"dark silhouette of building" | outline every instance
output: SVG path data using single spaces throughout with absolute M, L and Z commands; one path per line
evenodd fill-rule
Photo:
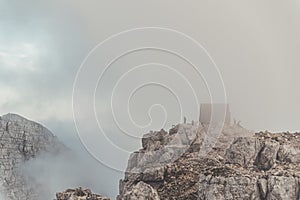
M 212 104 L 207 103 L 205 104 L 201 104 L 200 109 L 200 113 L 199 122 L 204 124 L 215 123 L 220 123 L 224 122 L 226 124 L 230 124 L 231 122 L 231 116 L 229 106 L 229 104 L 224 104 L 220 103 Z

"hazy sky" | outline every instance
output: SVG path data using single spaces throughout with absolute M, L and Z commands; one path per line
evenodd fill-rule
M 94 46 L 112 35 L 128 29 L 151 26 L 169 28 L 185 33 L 199 42 L 209 53 L 217 65 L 225 84 L 227 100 L 230 104 L 233 117 L 242 121 L 242 125 L 252 130 L 293 131 L 300 130 L 300 121 L 298 116 L 300 112 L 300 96 L 298 79 L 300 72 L 300 25 L 300 1 L 252 1 L 181 1 L 175 2 L 171 0 L 159 1 L 104 1 L 54 0 L 49 2 L 33 0 L 26 1 L 8 0 L 0 0 L 0 113 L 14 112 L 44 124 L 73 149 L 82 149 L 78 140 L 73 120 L 72 109 L 72 89 L 76 74 L 83 60 Z M 150 128 L 157 129 L 163 126 L 162 121 L 166 120 L 165 129 L 181 120 L 178 102 L 172 92 L 159 87 L 149 86 L 136 93 L 134 103 L 129 105 L 133 119 L 137 124 L 146 125 L 152 116 L 152 124 L 143 128 L 132 128 L 125 109 L 127 101 L 124 91 L 133 92 L 135 86 L 155 76 L 155 81 L 162 80 L 174 86 L 175 91 L 184 107 L 188 120 L 197 119 L 198 107 L 192 100 L 193 96 L 186 82 L 167 68 L 153 66 L 151 71 L 141 70 L 123 78 L 128 83 L 116 89 L 115 104 L 117 120 L 130 131 L 134 137 L 127 137 L 111 123 L 111 112 L 103 101 L 108 99 L 115 82 L 135 65 L 151 62 L 151 58 L 157 62 L 164 61 L 182 74 L 190 81 L 201 102 L 209 100 L 203 79 L 195 76 L 192 70 L 178 59 L 162 53 L 144 51 L 120 60 L 106 75 L 102 81 L 107 81 L 98 88 L 96 96 L 96 114 L 105 126 L 104 128 L 112 142 L 126 151 L 121 153 L 105 140 L 92 148 L 107 154 L 103 157 L 118 168 L 124 167 L 128 152 L 138 148 L 139 139 L 135 139 Z M 104 186 L 96 191 L 111 195 L 116 194 L 119 175 L 99 164 L 99 180 Z M 83 117 L 77 120 L 88 127 L 86 133 L 79 133 L 92 138 L 98 129 L 88 123 L 94 120 L 83 112 L 93 105 L 88 101 L 79 109 Z M 100 58 L 112 56 L 121 45 L 116 41 L 112 47 L 98 52 L 90 63 L 96 64 Z M 96 85 L 89 85 L 88 76 L 96 77 L 97 73 L 86 73 L 87 81 L 78 93 L 84 97 Z M 167 115 L 160 106 L 155 106 L 148 117 L 147 110 L 154 105 L 162 104 L 165 108 Z M 138 37 L 127 41 L 127 46 L 137 41 Z M 180 43 L 170 39 L 169 45 Z M 203 61 L 202 65 L 203 69 L 209 65 Z

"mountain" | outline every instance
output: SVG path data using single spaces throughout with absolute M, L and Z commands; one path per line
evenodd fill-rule
M 143 148 L 136 152 L 132 153 L 129 159 L 127 169 L 124 180 L 120 180 L 120 193 L 117 200 L 130 200 L 147 199 L 151 200 L 166 199 L 192 199 L 211 200 L 228 199 L 232 200 L 239 199 L 244 199 L 271 200 L 278 199 L 285 200 L 300 199 L 300 133 L 277 133 L 261 132 L 255 134 L 243 128 L 239 124 L 225 125 L 217 141 L 208 154 L 198 154 L 205 141 L 209 136 L 208 129 L 208 125 L 202 124 L 196 125 L 192 124 L 180 124 L 174 127 L 167 132 L 163 130 L 146 134 L 142 140 L 142 144 Z
M 226 200 L 243 199 L 271 200 L 278 199 L 285 200 L 300 199 L 300 133 L 291 133 L 287 132 L 279 133 L 262 132 L 254 133 L 244 128 L 238 123 L 231 124 L 227 123 L 222 126 L 191 122 L 175 125 L 169 130 L 151 131 L 142 137 L 142 148 L 130 155 L 124 179 L 120 180 L 118 200 L 135 200 L 184 199 L 217 200 L 222 199 Z M 22 169 L 23 165 L 44 153 L 55 155 L 59 155 L 68 150 L 51 132 L 41 125 L 14 114 L 8 114 L 0 117 L 0 183 L 1 194 L 4 199 L 13 200 L 19 199 L 26 200 L 37 200 L 44 199 L 40 192 L 42 186 L 26 178 Z M 76 188 L 56 193 L 56 200 L 110 200 L 104 196 L 93 194 L 89 189 Z M 214 134 L 219 130 L 221 134 Z
M 46 153 L 55 155 L 67 149 L 50 131 L 43 126 L 35 122 L 28 120 L 17 114 L 8 114 L 0 117 L 0 192 L 4 199 L 9 200 L 34 200 L 41 199 L 38 193 L 40 186 L 34 183 L 34 180 L 28 180 L 24 175 L 22 171 L 22 166 L 27 162 L 41 154 Z

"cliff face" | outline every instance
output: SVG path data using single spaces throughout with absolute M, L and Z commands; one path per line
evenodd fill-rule
M 253 199 L 264 200 L 279 199 L 286 200 L 295 199 L 300 199 L 299 187 L 300 183 L 300 134 L 296 133 L 292 134 L 288 133 L 260 133 L 254 134 L 238 125 L 225 125 L 221 134 L 213 148 L 207 155 L 199 155 L 199 151 L 207 134 L 207 128 L 205 125 L 179 124 L 168 132 L 162 130 L 157 132 L 152 132 L 145 135 L 142 141 L 143 149 L 133 153 L 130 157 L 126 174 L 124 180 L 120 180 L 120 191 L 119 200 L 124 199 L 128 200 L 143 199 L 201 199 L 205 200 L 234 199 Z
M 23 200 L 30 200 L 41 199 L 37 193 L 39 186 L 35 185 L 33 181 L 26 180 L 23 175 L 21 169 L 24 163 L 44 152 L 56 154 L 66 149 L 51 132 L 41 125 L 15 114 L 8 114 L 0 117 L 0 184 L 1 192 L 5 199 L 12 200 L 22 199 Z

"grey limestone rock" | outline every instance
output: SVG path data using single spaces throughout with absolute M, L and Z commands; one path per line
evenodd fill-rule
M 101 195 L 93 194 L 91 190 L 87 189 L 84 189 L 80 187 L 79 188 L 73 189 L 68 189 L 65 191 L 56 193 L 56 199 L 54 200 L 110 200 L 110 199 Z
M 192 124 L 180 124 L 174 127 L 168 132 L 164 131 L 154 132 L 145 135 L 142 149 L 132 154 L 128 162 L 128 166 L 124 179 L 120 181 L 120 193 L 117 199 L 137 199 L 134 191 L 142 191 L 144 187 L 138 183 L 145 183 L 150 190 L 156 191 L 159 199 L 195 199 L 208 200 L 231 199 L 229 200 L 242 199 L 273 200 L 278 199 L 283 200 L 300 199 L 299 185 L 300 167 L 300 133 L 272 133 L 266 132 L 254 133 L 245 129 L 238 124 L 224 126 L 222 131 L 212 149 L 207 155 L 199 155 L 199 151 L 207 132 L 207 126 L 203 124 Z M 147 199 L 147 195 L 139 198 L 142 199 Z
M 124 200 L 158 200 L 160 199 L 157 192 L 151 185 L 147 184 L 142 181 L 139 182 L 131 187 L 131 189 L 127 191 L 126 192 L 123 197 Z
M 28 162 L 33 158 L 44 152 L 55 154 L 66 149 L 66 147 L 61 143 L 58 140 L 50 131 L 41 125 L 15 114 L 8 114 L 0 117 L 0 190 L 5 199 L 10 200 L 30 200 L 41 199 L 38 196 L 38 186 L 32 182 L 28 182 L 24 177 L 21 170 L 21 166 L 26 162 Z

